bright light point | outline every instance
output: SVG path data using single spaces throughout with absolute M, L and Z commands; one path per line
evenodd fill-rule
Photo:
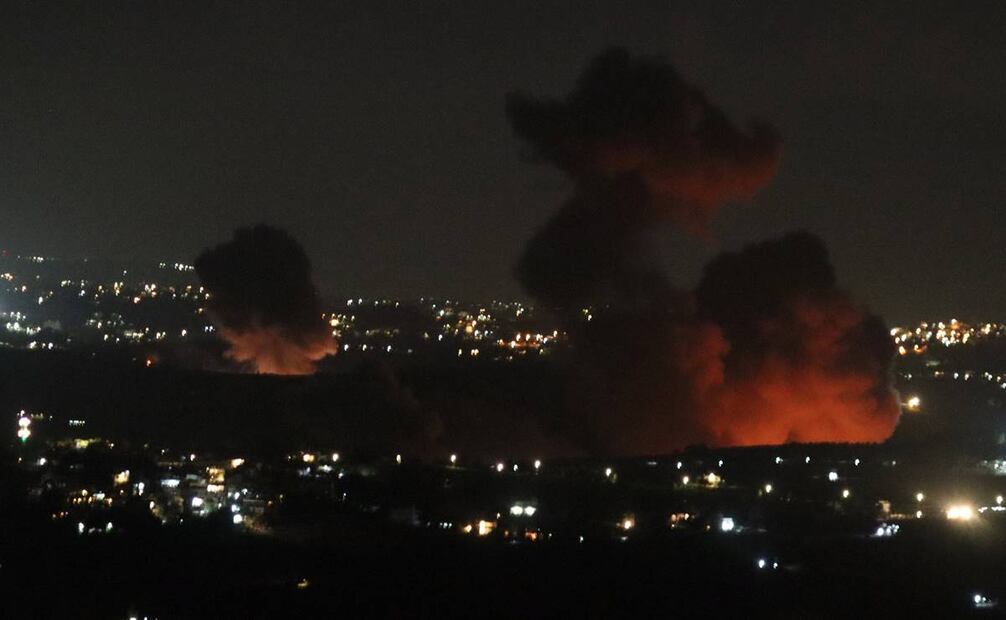
M 397 464 L 401 464 L 402 462 L 402 456 L 401 454 L 397 454 L 396 457 L 396 462 Z
M 496 470 L 497 472 L 501 472 L 503 471 L 505 467 L 503 463 L 501 462 L 500 462 L 496 464 Z
M 340 459 L 340 454 L 338 453 L 333 453 L 331 457 L 331 461 L 334 462 L 338 462 Z
M 611 467 L 607 467 L 604 471 L 604 475 L 607 477 L 611 477 L 613 471 Z
M 718 467 L 722 467 L 724 462 L 723 460 L 718 460 Z
M 764 491 L 767 495 L 768 494 L 772 493 L 773 489 L 773 485 L 771 484 L 767 484 L 765 485 L 764 486 Z
M 514 505 L 510 507 L 510 514 L 514 516 L 521 516 L 524 514 L 524 510 L 523 506 L 519 505 Z
M 729 532 L 733 531 L 735 527 L 735 523 L 733 518 L 729 517 L 723 517 L 720 522 L 720 530 L 724 532 Z
M 761 569 L 765 568 L 766 564 L 767 564 L 766 560 L 762 559 L 758 559 L 757 564 L 758 568 Z
M 516 472 L 520 469 L 519 468 L 518 464 L 515 463 L 512 468 L 514 472 Z
M 919 511 L 916 511 L 915 515 L 917 519 L 921 519 L 923 515 L 923 513 L 921 510 L 917 510 Z
M 85 529 L 85 527 L 84 523 L 78 521 L 77 528 L 79 534 L 83 534 Z
M 922 502 L 924 499 L 924 495 L 922 492 L 918 492 L 915 497 L 917 502 Z
M 689 476 L 683 476 L 682 479 L 682 484 L 684 485 L 688 485 L 690 481 L 690 480 Z
M 782 458 L 777 456 L 776 458 L 775 456 L 775 464 L 781 464 L 783 460 Z
M 245 460 L 242 458 L 233 458 L 230 462 L 231 468 L 235 468 L 239 467 L 244 464 Z
M 952 505 L 947 508 L 946 513 L 947 520 L 970 521 L 974 516 L 974 509 L 969 505 L 962 504 L 958 505 Z
M 679 461 L 676 463 L 676 467 L 678 470 L 682 469 L 683 464 L 681 463 L 683 462 Z
M 197 496 L 192 498 L 191 503 L 192 507 L 194 508 L 198 508 L 204 505 L 204 500 Z
M 921 405 L 921 400 L 919 396 L 913 394 L 905 403 L 905 407 L 910 411 L 914 412 L 919 410 Z
M 975 594 L 973 598 L 973 600 L 976 605 L 981 603 L 983 598 L 980 594 Z
M 31 425 L 31 419 L 26 416 L 21 416 L 18 421 L 18 427 L 25 428 Z
M 856 458 L 854 461 L 854 466 L 859 466 L 861 461 L 859 460 L 861 459 Z
M 534 515 L 536 511 L 536 507 L 534 506 L 526 506 L 524 509 L 524 514 L 529 517 Z
M 542 464 L 541 461 L 536 459 L 534 462 L 534 469 L 536 470 L 540 469 Z
M 806 457 L 805 458 L 805 464 L 809 464 L 811 462 L 811 458 L 812 457 L 808 456 Z
M 623 530 L 627 531 L 633 528 L 635 525 L 634 519 L 631 517 L 625 517 L 621 522 L 620 526 Z
M 456 464 L 457 460 L 457 455 L 455 454 L 451 454 L 449 458 L 451 464 Z
M 830 471 L 828 475 L 828 477 L 829 481 L 834 482 L 838 480 L 838 473 L 835 471 Z
M 233 515 L 232 520 L 233 524 L 238 525 L 236 524 L 241 524 L 244 520 L 242 515 L 238 513 L 237 513 Z
M 997 495 L 995 499 L 997 504 L 1000 505 L 1003 503 L 1004 499 L 1002 495 Z
M 851 494 L 849 489 L 843 489 L 842 493 L 842 497 L 843 499 L 847 499 L 849 498 Z

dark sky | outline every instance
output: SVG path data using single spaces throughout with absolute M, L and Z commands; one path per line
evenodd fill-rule
M 503 112 L 503 96 L 514 88 L 541 95 L 563 95 L 590 58 L 609 45 L 624 45 L 634 52 L 662 54 L 738 121 L 754 115 L 777 125 L 786 140 L 780 174 L 753 204 L 725 207 L 714 226 L 714 241 L 697 241 L 671 232 L 659 235 L 674 279 L 684 287 L 697 281 L 699 267 L 716 252 L 801 227 L 821 235 L 829 245 L 842 283 L 889 320 L 1006 318 L 1002 206 L 1005 196 L 1006 5 L 1002 3 L 881 3 L 625 2 L 368 2 L 349 3 L 158 2 L 3 2 L 0 15 L 0 248 L 48 255 L 192 260 L 201 248 L 227 239 L 235 226 L 263 222 L 285 227 L 305 244 L 325 293 L 403 296 L 429 294 L 483 298 L 521 295 L 510 270 L 524 243 L 555 209 L 570 187 L 552 168 L 524 163 Z

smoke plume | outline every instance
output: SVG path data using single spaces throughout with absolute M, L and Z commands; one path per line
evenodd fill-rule
M 725 203 L 750 198 L 775 175 L 781 143 L 773 128 L 755 121 L 740 129 L 660 58 L 634 57 L 619 49 L 604 52 L 589 65 L 571 94 L 559 101 L 541 101 L 518 93 L 507 100 L 507 112 L 516 133 L 538 158 L 554 164 L 575 182 L 573 193 L 546 226 L 531 239 L 517 265 L 517 276 L 535 300 L 560 312 L 575 350 L 569 365 L 567 432 L 591 452 L 622 454 L 664 452 L 698 442 L 719 445 L 769 444 L 790 441 L 879 441 L 891 435 L 899 410 L 889 383 L 893 349 L 881 320 L 854 304 L 839 288 L 822 242 L 808 233 L 795 233 L 713 259 L 695 292 L 674 289 L 640 239 L 651 228 L 671 222 L 692 233 L 704 233 L 714 212 Z
M 284 231 L 264 225 L 237 229 L 232 240 L 205 251 L 195 261 L 197 273 L 210 293 L 208 309 L 221 335 L 231 345 L 227 355 L 237 362 L 249 364 L 256 372 L 270 374 L 308 374 L 314 372 L 316 361 L 336 351 L 336 343 L 322 317 L 320 302 L 312 280 L 309 260 L 300 244 Z

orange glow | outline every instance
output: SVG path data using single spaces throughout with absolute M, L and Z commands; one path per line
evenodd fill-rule
M 338 348 L 336 340 L 327 336 L 300 342 L 292 338 L 280 327 L 261 327 L 240 332 L 220 326 L 220 334 L 231 346 L 227 354 L 232 360 L 251 364 L 258 374 L 296 375 L 310 374 L 314 372 L 316 362 L 329 355 L 335 354 Z

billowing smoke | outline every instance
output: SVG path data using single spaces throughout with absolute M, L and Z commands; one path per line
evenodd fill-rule
M 542 300 L 563 306 L 596 293 L 598 285 L 618 286 L 626 274 L 618 272 L 635 260 L 638 233 L 667 218 L 692 231 L 704 231 L 713 213 L 723 202 L 749 198 L 775 175 L 781 144 L 775 131 L 764 123 L 750 122 L 745 131 L 734 124 L 697 89 L 683 80 L 670 66 L 658 58 L 633 58 L 625 50 L 613 49 L 597 57 L 579 79 L 573 92 L 562 101 L 541 101 L 518 93 L 508 97 L 507 112 L 516 134 L 527 142 L 538 157 L 554 164 L 576 182 L 575 194 L 530 244 L 517 272 L 530 293 Z
M 541 231 L 532 238 L 518 264 L 516 273 L 527 291 L 541 303 L 559 312 L 572 339 L 566 432 L 589 451 L 622 454 L 663 452 L 698 442 L 720 445 L 779 443 L 787 441 L 873 441 L 885 439 L 896 424 L 898 409 L 888 381 L 893 352 L 881 321 L 860 309 L 838 288 L 822 242 L 803 232 L 720 256 L 709 265 L 696 292 L 675 290 L 641 241 L 646 232 L 669 221 L 691 232 L 704 233 L 713 214 L 724 203 L 750 198 L 773 177 L 779 160 L 780 141 L 773 128 L 755 121 L 740 129 L 660 58 L 636 58 L 616 48 L 593 60 L 570 95 L 558 102 L 511 95 L 506 108 L 515 131 L 538 157 L 554 164 L 575 182 L 573 194 Z
M 301 245 L 284 231 L 264 225 L 237 229 L 232 240 L 203 252 L 195 262 L 196 271 L 210 294 L 208 309 L 220 333 L 230 346 L 228 356 L 238 362 L 247 364 L 256 372 L 270 374 L 308 374 L 314 372 L 316 361 L 336 351 L 336 343 L 329 328 L 323 320 L 319 298 L 311 277 L 310 263 Z
M 845 292 L 836 287 L 836 279 L 823 243 L 808 233 L 791 233 L 779 239 L 752 245 L 736 253 L 723 253 L 708 265 L 696 292 L 699 319 L 717 327 L 730 348 L 723 358 L 723 381 L 705 411 L 704 423 L 716 443 L 732 444 L 770 444 L 791 441 L 812 442 L 835 441 L 867 442 L 884 440 L 892 433 L 900 411 L 889 381 L 895 348 L 881 319 L 856 306 Z

